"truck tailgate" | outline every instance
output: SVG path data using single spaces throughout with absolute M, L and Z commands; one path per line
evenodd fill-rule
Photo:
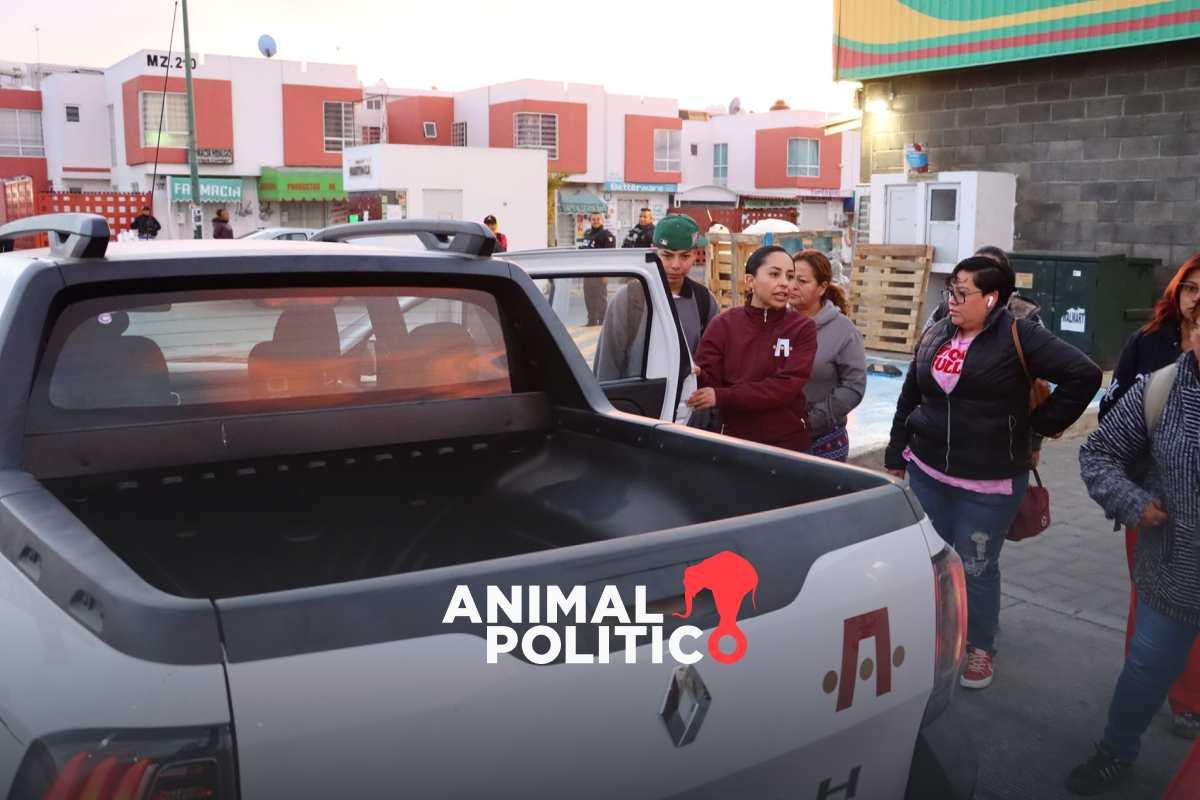
M 520 797 L 819 796 L 852 782 L 859 797 L 902 797 L 917 733 L 932 684 L 935 623 L 931 565 L 920 525 L 911 526 L 824 553 L 812 562 L 798 594 L 788 605 L 737 622 L 747 636 L 747 654 L 735 664 L 720 664 L 707 655 L 693 667 L 711 695 L 711 704 L 692 742 L 678 747 L 659 713 L 678 665 L 669 656 L 652 664 L 649 644 L 638 648 L 635 665 L 616 653 L 611 664 L 534 664 L 503 654 L 494 665 L 486 663 L 483 637 L 459 632 L 227 663 L 244 798 L 303 797 Z

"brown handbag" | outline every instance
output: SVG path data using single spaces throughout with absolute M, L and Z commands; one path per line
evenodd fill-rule
M 1006 537 L 1009 541 L 1020 541 L 1037 536 L 1049 527 L 1051 523 L 1049 491 L 1044 487 L 1037 469 L 1032 469 L 1037 485 L 1028 485 Z M 1017 354 L 1030 386 L 1029 409 L 1034 410 L 1047 400 L 1051 392 L 1049 385 L 1045 380 L 1033 378 L 1026 362 L 1017 329 L 1017 324 L 1014 319 L 1011 330 Z
M 1020 541 L 1037 536 L 1048 528 L 1051 524 L 1049 492 L 1042 483 L 1038 471 L 1034 468 L 1033 475 L 1037 484 L 1028 486 L 1022 499 L 1016 515 L 1005 538 L 1011 541 Z

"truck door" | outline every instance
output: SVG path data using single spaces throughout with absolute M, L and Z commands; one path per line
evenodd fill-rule
M 695 388 L 695 379 L 691 374 L 691 363 L 674 308 L 657 264 L 646 260 L 645 250 L 613 250 L 601 251 L 546 250 L 504 255 L 527 271 L 551 305 L 608 398 L 618 410 L 667 421 L 686 421 L 688 412 L 685 401 Z

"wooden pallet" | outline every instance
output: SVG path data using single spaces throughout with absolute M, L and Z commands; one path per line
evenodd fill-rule
M 933 247 L 926 245 L 866 245 L 855 247 L 851 272 L 849 297 L 850 317 L 863 335 L 867 349 L 911 353 L 916 346 L 924 320 L 924 304 L 931 270 Z
M 722 309 L 743 303 L 745 264 L 751 254 L 764 244 L 764 236 L 738 233 L 732 234 L 711 233 L 706 235 L 709 242 L 707 255 L 709 287 L 717 298 Z M 809 231 L 771 234 L 772 242 L 793 251 L 812 247 L 814 243 L 827 239 L 832 242 L 835 251 L 841 248 L 841 231 Z

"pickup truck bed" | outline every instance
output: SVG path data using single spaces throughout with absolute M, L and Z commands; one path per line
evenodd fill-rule
M 815 470 L 803 480 L 738 481 L 732 491 L 728 472 L 711 462 L 637 446 L 637 423 L 625 433 L 636 441 L 615 440 L 564 426 L 517 433 L 128 472 L 45 481 L 47 488 L 145 581 L 170 594 L 195 598 L 235 597 L 419 571 L 671 529 L 837 496 L 880 480 L 863 475 L 850 482 L 842 471 Z

